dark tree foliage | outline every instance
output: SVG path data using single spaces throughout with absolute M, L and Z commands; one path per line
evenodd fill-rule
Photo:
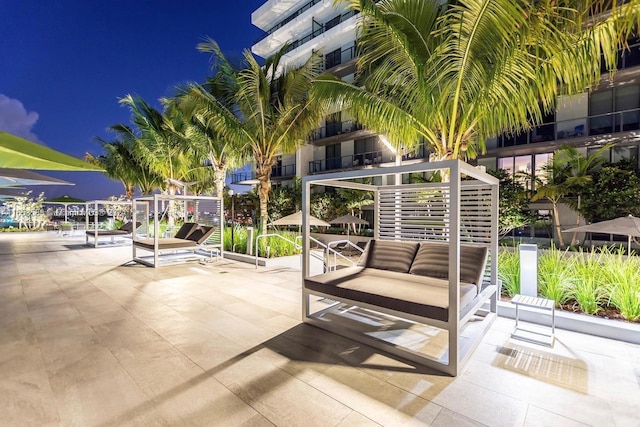
M 499 193 L 499 232 L 502 237 L 514 229 L 525 226 L 531 222 L 531 215 L 529 209 L 529 200 L 527 196 L 527 192 L 522 184 L 514 180 L 509 172 L 503 169 L 489 170 L 488 173 L 500 180 Z
M 600 171 L 595 173 L 593 183 L 585 191 L 581 212 L 588 222 L 598 222 L 628 215 L 640 216 L 640 179 L 634 170 L 620 169 L 623 165 L 603 167 Z

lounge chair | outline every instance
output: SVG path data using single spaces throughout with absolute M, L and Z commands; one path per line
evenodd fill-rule
M 211 226 L 206 226 L 195 223 L 184 223 L 175 235 L 170 238 L 155 238 L 134 240 L 133 245 L 133 261 L 149 266 L 154 267 L 158 266 L 159 257 L 162 252 L 170 252 L 177 253 L 185 250 L 187 254 L 193 253 L 204 245 L 208 239 L 214 232 L 215 228 Z M 153 252 L 154 261 L 152 263 L 145 259 L 137 256 L 136 249 L 140 249 Z
M 89 239 L 91 236 L 94 240 L 94 247 L 98 247 L 99 238 L 104 237 L 110 237 L 112 244 L 116 236 L 123 236 L 132 235 L 134 229 L 132 220 L 124 224 L 117 229 L 113 230 L 99 230 L 97 229 L 89 231 L 86 231 L 86 244 L 89 245 Z M 142 224 L 140 222 L 136 222 L 135 230 Z

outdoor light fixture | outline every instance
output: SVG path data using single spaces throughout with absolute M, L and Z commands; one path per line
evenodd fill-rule
M 229 197 L 230 195 L 231 201 L 231 251 L 234 252 L 234 238 L 235 220 L 234 203 L 235 205 L 234 190 L 229 188 L 228 193 Z
M 528 296 L 537 297 L 538 293 L 537 286 L 537 244 L 519 244 L 520 262 L 520 281 L 521 285 L 520 294 Z

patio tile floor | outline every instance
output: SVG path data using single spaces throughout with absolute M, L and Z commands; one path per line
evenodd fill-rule
M 371 426 L 421 425 L 444 426 L 640 426 L 640 346 L 559 330 L 554 349 L 509 339 L 513 321 L 499 318 L 478 348 L 461 376 L 454 378 L 399 360 L 357 343 L 301 323 L 300 272 L 279 268 L 259 268 L 246 264 L 225 261 L 204 265 L 192 263 L 154 269 L 131 264 L 131 247 L 86 248 L 79 237 L 62 237 L 48 233 L 18 234 L 0 233 L 0 425 L 71 425 L 94 426 L 121 425 Z

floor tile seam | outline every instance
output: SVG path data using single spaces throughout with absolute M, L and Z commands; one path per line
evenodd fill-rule
M 533 407 L 538 409 L 542 411 L 548 412 L 554 415 L 571 420 L 572 421 L 578 423 L 582 425 L 591 427 L 595 427 L 595 425 L 590 423 L 586 423 L 569 416 L 559 413 L 554 410 L 548 409 L 540 406 L 536 404 L 529 403 L 527 409 L 527 415 L 525 418 L 525 423 L 528 415 L 529 409 L 529 408 Z
M 464 378 L 464 381 L 483 389 L 499 395 L 505 398 L 529 405 L 534 406 L 538 408 L 575 421 L 584 424 L 583 422 L 569 416 L 560 414 L 549 408 L 543 407 L 536 404 L 532 404 L 527 400 L 523 400 L 526 396 L 519 397 L 513 396 L 500 391 L 495 390 L 480 383 L 472 379 Z M 558 385 L 544 382 L 546 385 L 559 388 L 562 393 L 573 392 L 583 396 L 588 396 L 596 399 L 606 404 L 608 404 L 607 400 L 601 396 L 576 392 L 562 387 Z M 534 380 L 536 378 L 526 377 L 530 379 Z
M 350 408 L 352 412 L 350 412 L 343 417 L 340 421 L 335 424 L 334 423 L 334 427 L 340 426 L 346 419 L 354 413 L 358 414 L 364 418 L 378 426 L 384 427 L 383 426 L 383 425 L 378 422 L 375 421 L 363 413 L 354 409 Z
M 373 376 L 365 372 L 365 374 L 376 380 L 382 381 L 404 393 L 413 396 L 413 401 L 418 400 L 422 401 L 426 404 L 423 407 L 430 405 L 437 407 L 437 412 L 433 419 L 435 419 L 445 408 L 452 412 L 458 413 L 454 410 L 415 394 L 402 388 Z M 345 407 L 364 416 L 369 419 L 371 419 L 357 409 L 322 390 L 316 386 L 301 379 L 296 376 L 292 375 L 293 377 Z M 367 398 L 375 401 L 391 410 L 399 412 L 413 419 L 414 415 L 405 412 L 400 408 L 393 407 L 373 396 L 368 395 L 362 392 L 358 391 L 356 392 L 363 395 Z M 377 424 L 381 424 L 373 419 L 371 420 Z M 345 383 L 340 383 L 347 387 L 349 385 Z M 335 382 L 331 377 L 325 377 Z
M 508 399 L 520 403 L 527 405 L 529 404 L 529 402 L 502 392 L 493 389 L 477 382 L 464 377 L 464 371 L 460 376 L 456 378 L 456 381 L 463 383 L 467 383 L 471 384 L 488 392 L 494 393 L 502 398 Z
M 339 366 L 353 368 L 359 372 L 364 374 L 376 381 L 380 381 L 404 393 L 406 393 L 414 397 L 437 406 L 442 410 L 443 406 L 434 402 L 431 400 L 419 395 L 412 391 L 391 382 L 387 379 L 380 378 L 368 372 L 367 368 L 362 367 L 347 361 L 340 361 L 332 366 Z M 290 341 L 307 349 L 310 351 L 318 353 L 318 351 L 304 344 L 284 336 L 284 340 Z M 301 380 L 306 383 L 313 387 L 313 386 L 305 381 Z

